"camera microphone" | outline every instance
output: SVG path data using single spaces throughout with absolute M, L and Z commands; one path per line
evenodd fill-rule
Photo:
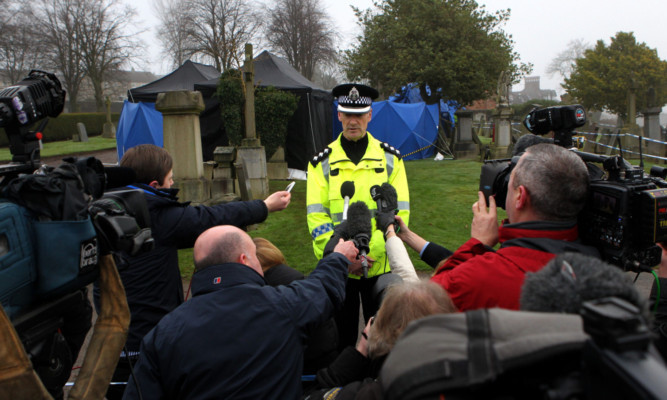
M 368 262 L 366 256 L 370 250 L 369 246 L 370 238 L 372 231 L 371 216 L 370 211 L 365 203 L 358 201 L 349 206 L 349 215 L 347 231 L 349 235 L 350 239 L 354 241 L 355 245 L 359 251 L 359 256 L 361 260 L 363 271 L 363 275 L 366 279 L 368 276 Z
M 343 221 L 347 220 L 347 217 L 350 199 L 354 196 L 355 191 L 355 187 L 354 182 L 350 181 L 345 181 L 341 186 L 341 195 L 344 199 L 344 204 L 343 215 L 342 219 Z

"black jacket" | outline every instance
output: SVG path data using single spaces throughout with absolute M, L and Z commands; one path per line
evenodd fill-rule
M 343 302 L 348 261 L 343 255 L 336 253 L 322 259 L 308 278 L 296 281 L 286 286 L 271 287 L 267 285 L 262 277 L 247 266 L 229 263 L 208 267 L 193 275 L 193 298 L 168 315 L 144 338 L 140 357 L 135 368 L 136 378 L 144 399 L 298 399 L 301 393 L 301 370 L 303 363 L 303 344 L 306 338 L 306 329 L 327 319 Z M 138 399 L 137 386 L 131 379 L 123 399 Z
M 150 216 L 152 234 L 155 241 L 155 247 L 152 251 L 126 258 L 129 265 L 119 272 L 124 286 L 131 314 L 131 321 L 126 345 L 129 352 L 135 352 L 139 350 L 141 339 L 158 323 L 161 318 L 183 302 L 183 289 L 178 262 L 178 249 L 191 248 L 199 235 L 204 231 L 216 225 L 231 225 L 242 227 L 264 221 L 268 215 L 268 209 L 262 200 L 229 203 L 212 206 L 191 206 L 177 201 L 177 189 L 167 189 L 157 190 L 147 185 L 137 184 L 128 188 L 144 190 Z

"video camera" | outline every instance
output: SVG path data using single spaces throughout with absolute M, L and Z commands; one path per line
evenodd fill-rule
M 55 74 L 34 70 L 24 80 L 0 91 L 0 127 L 4 127 L 9 140 L 12 162 L 0 167 L 0 300 L 42 381 L 54 396 L 58 395 L 69 376 L 81 343 L 66 336 L 73 326 L 86 331 L 90 328 L 90 307 L 85 288 L 97 279 L 99 257 L 108 254 L 136 254 L 153 248 L 149 214 L 143 193 L 136 190 L 110 190 L 132 183 L 135 178 L 131 168 L 106 168 L 94 157 L 65 159 L 64 163 L 55 168 L 40 165 L 40 142 L 47 117 L 56 117 L 63 111 L 66 94 Z M 40 121 L 39 129 L 31 131 L 31 126 Z
M 647 176 L 641 167 L 633 166 L 621 156 L 603 156 L 572 150 L 588 165 L 591 182 L 588 198 L 584 209 L 579 215 L 579 230 L 582 241 L 597 248 L 605 260 L 626 270 L 647 271 L 660 262 L 661 250 L 655 243 L 667 241 L 667 182 L 663 179 L 665 175 L 664 168 L 653 167 Z M 535 134 L 542 135 L 554 131 L 554 144 L 567 148 L 572 147 L 572 129 L 585 125 L 586 119 L 584 109 L 579 104 L 532 110 L 523 121 L 528 130 Z M 485 161 L 480 173 L 480 189 L 488 200 L 489 195 L 495 195 L 496 204 L 503 209 L 511 172 L 518 162 L 520 154 L 508 159 Z M 598 167 L 592 163 L 602 164 L 604 172 Z

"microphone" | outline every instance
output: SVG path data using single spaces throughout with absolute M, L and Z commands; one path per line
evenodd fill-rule
M 368 278 L 368 262 L 366 256 L 370 250 L 369 246 L 370 238 L 372 232 L 371 215 L 367 205 L 362 202 L 358 201 L 349 206 L 349 216 L 347 230 L 349 237 L 354 241 L 355 245 L 359 251 L 359 256 L 362 262 L 363 274 L 365 278 Z
M 106 176 L 106 188 L 110 189 L 113 188 L 123 187 L 131 184 L 136 182 L 136 174 L 133 168 L 125 167 L 104 167 L 104 172 Z
M 344 204 L 343 215 L 342 219 L 343 221 L 347 220 L 347 217 L 350 199 L 354 196 L 355 190 L 354 182 L 350 181 L 345 181 L 341 186 L 341 195 L 344 199 Z
M 398 224 L 394 218 L 397 212 L 398 206 L 397 193 L 394 187 L 390 184 L 385 182 L 381 186 L 375 185 L 371 187 L 370 192 L 372 199 L 377 203 L 377 210 L 376 219 L 378 228 L 384 232 L 385 232 L 390 223 L 394 225 L 395 232 L 398 232 Z

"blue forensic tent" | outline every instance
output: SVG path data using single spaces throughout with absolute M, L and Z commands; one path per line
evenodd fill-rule
M 389 101 L 400 103 L 411 104 L 424 102 L 421 96 L 418 83 L 410 83 L 403 87 L 401 92 L 389 97 Z M 455 125 L 455 114 L 458 109 L 461 108 L 460 104 L 454 100 L 449 100 L 447 101 L 440 99 L 440 111 L 442 114 L 442 118 L 449 120 L 452 126 Z M 431 91 L 430 87 L 426 86 L 427 95 L 430 95 Z M 437 92 L 441 92 L 439 88 Z
M 434 155 L 435 147 L 431 145 L 436 141 L 438 133 L 438 104 L 429 105 L 425 103 L 405 104 L 386 101 L 372 103 L 372 117 L 367 129 L 376 139 L 386 142 L 399 149 L 404 160 L 411 160 L 428 158 Z M 342 126 L 337 117 L 336 104 L 334 104 L 334 132 L 335 139 L 342 130 Z
M 118 159 L 121 160 L 125 150 L 140 144 L 150 143 L 162 147 L 163 145 L 163 121 L 162 114 L 155 110 L 155 103 L 132 103 L 126 100 L 121 113 L 116 135 Z

